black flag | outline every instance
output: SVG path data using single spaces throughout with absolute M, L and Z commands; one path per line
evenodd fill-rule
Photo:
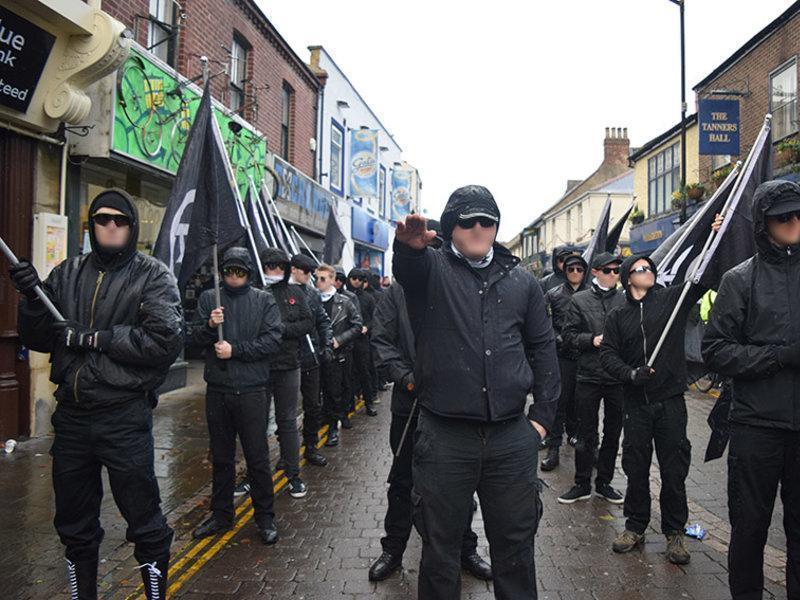
M 633 203 L 629 208 L 619 219 L 608 232 L 605 248 L 605 251 L 615 255 L 620 238 L 626 222 L 633 208 Z
M 159 234 L 152 254 L 166 264 L 178 279 L 179 288 L 183 290 L 188 280 L 210 256 L 213 245 L 217 244 L 220 251 L 240 240 L 245 235 L 245 228 L 237 204 L 239 200 L 232 172 L 217 124 L 212 111 L 210 91 L 207 85 L 193 123 L 170 196 Z
M 346 238 L 338 221 L 336 204 L 335 200 L 329 203 L 329 213 L 326 228 L 323 255 L 323 262 L 332 265 L 339 264 L 341 261 Z
M 602 210 L 601 215 L 596 228 L 588 245 L 582 256 L 588 265 L 591 267 L 591 263 L 594 256 L 606 251 L 608 236 L 608 230 L 610 221 L 611 199 L 609 195 Z

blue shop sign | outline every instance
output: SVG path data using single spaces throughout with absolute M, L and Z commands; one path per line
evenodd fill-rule
M 699 155 L 740 155 L 740 121 L 739 100 L 701 99 L 699 106 Z
M 385 222 L 372 216 L 366 211 L 360 208 L 354 206 L 352 209 L 352 238 L 356 241 L 362 242 L 385 250 L 388 248 L 389 240 L 389 225 Z
M 669 213 L 666 216 L 634 226 L 630 227 L 630 249 L 633 254 L 649 254 L 654 250 L 675 231 L 678 215 L 674 213 Z

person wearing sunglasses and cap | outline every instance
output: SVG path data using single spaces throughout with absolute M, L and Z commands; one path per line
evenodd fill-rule
M 564 271 L 565 262 L 568 257 L 573 256 L 580 255 L 579 250 L 571 245 L 564 245 L 555 247 L 552 256 L 551 262 L 553 270 L 538 281 L 544 293 L 561 285 L 566 282 L 566 275 Z
M 575 485 L 557 499 L 560 504 L 570 504 L 591 498 L 591 481 L 595 458 L 597 463 L 597 473 L 595 481 L 595 494 L 613 504 L 621 504 L 624 496 L 611 486 L 623 423 L 623 385 L 605 370 L 600 361 L 600 349 L 606 319 L 611 311 L 625 302 L 623 292 L 618 288 L 621 259 L 608 252 L 601 252 L 592 259 L 591 282 L 589 288 L 574 295 L 568 307 L 563 327 L 564 343 L 578 352 L 575 391 L 575 402 L 578 408 L 578 439 L 575 448 Z M 603 434 L 598 455 L 598 421 L 601 400 L 603 404 Z
M 424 543 L 417 587 L 419 600 L 455 600 L 461 596 L 461 547 L 474 493 L 478 492 L 493 568 L 493 588 L 497 598 L 537 599 L 534 540 L 541 512 L 537 471 L 538 446 L 554 422 L 560 385 L 555 339 L 541 288 L 533 277 L 518 266 L 519 260 L 496 240 L 501 213 L 491 193 L 483 186 L 471 185 L 457 189 L 449 199 L 440 219 L 444 243 L 439 250 L 430 247 L 437 233 L 427 230 L 425 217 L 411 214 L 396 226 L 392 272 L 403 287 L 416 342 L 415 382 L 420 408 L 413 452 L 414 522 Z M 526 415 L 525 408 L 529 392 L 535 398 Z
M 574 294 L 586 288 L 587 263 L 581 255 L 574 254 L 567 257 L 562 267 L 566 278 L 564 283 L 547 291 L 545 298 L 555 334 L 561 380 L 561 388 L 555 422 L 543 443 L 543 448 L 547 448 L 547 454 L 541 463 L 541 469 L 546 472 L 554 470 L 560 464 L 560 449 L 565 431 L 569 444 L 574 446 L 577 440 L 577 412 L 574 399 L 576 371 L 579 351 L 564 342 L 563 327 L 568 307 Z
M 180 298 L 175 278 L 164 264 L 136 250 L 140 224 L 133 198 L 123 190 L 111 189 L 101 192 L 88 207 L 91 252 L 62 261 L 41 283 L 35 268 L 25 259 L 11 269 L 11 280 L 23 296 L 19 302 L 18 325 L 21 342 L 30 349 L 51 354 L 51 381 L 55 383 L 57 406 L 53 415 L 52 477 L 55 494 L 55 527 L 66 550 L 69 590 L 72 598 L 97 598 L 98 549 L 104 535 L 99 519 L 103 488 L 100 469 L 105 465 L 114 499 L 128 526 L 126 538 L 135 544 L 134 555 L 140 567 L 147 597 L 165 597 L 172 531 L 162 513 L 154 468 L 152 416 L 157 391 L 183 347 L 184 331 Z M 56 322 L 34 291 L 39 284 L 67 321 Z
M 353 268 L 348 275 L 348 288 L 358 299 L 359 310 L 362 320 L 362 332 L 354 341 L 352 345 L 352 357 L 353 361 L 352 372 L 355 377 L 355 388 L 361 391 L 365 405 L 365 411 L 368 416 L 377 416 L 377 410 L 373 407 L 377 394 L 371 374 L 371 354 L 369 342 L 369 335 L 372 325 L 375 307 L 375 298 L 363 288 L 368 276 L 366 271 L 358 268 Z
M 786 568 L 786 592 L 789 599 L 800 599 L 800 185 L 786 181 L 772 181 L 760 185 L 754 194 L 752 213 L 757 254 L 723 275 L 702 345 L 703 358 L 710 369 L 732 379 L 732 399 L 728 467 L 728 499 L 731 534 L 728 558 L 730 593 L 735 600 L 762 598 L 764 584 L 763 558 L 779 484 L 783 508 L 787 551 Z
M 274 498 L 267 443 L 268 393 L 272 358 L 279 350 L 284 329 L 279 308 L 272 294 L 251 286 L 253 268 L 248 250 L 235 246 L 226 251 L 221 259 L 222 283 L 220 291 L 221 306 L 217 306 L 213 289 L 205 290 L 198 299 L 198 322 L 192 338 L 193 343 L 205 349 L 206 412 L 212 461 L 212 492 L 210 508 L 213 515 L 193 531 L 193 537 L 199 540 L 233 528 L 236 440 L 238 434 L 245 458 L 256 527 L 262 543 L 272 546 L 278 539 L 273 502 Z M 218 328 L 222 324 L 225 341 L 218 341 Z

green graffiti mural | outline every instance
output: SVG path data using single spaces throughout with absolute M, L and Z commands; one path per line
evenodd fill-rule
M 178 168 L 200 99 L 194 88 L 180 81 L 175 73 L 164 69 L 148 59 L 146 54 L 135 49 L 117 72 L 116 97 L 112 150 L 116 152 L 174 174 Z M 232 118 L 215 106 L 214 111 L 236 178 L 240 192 L 244 198 L 250 176 L 260 188 L 264 176 L 267 151 L 266 140 L 246 124 Z

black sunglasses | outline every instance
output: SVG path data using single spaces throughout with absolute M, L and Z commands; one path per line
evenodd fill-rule
M 474 228 L 476 224 L 480 224 L 481 228 L 489 228 L 496 225 L 496 221 L 487 217 L 470 217 L 472 218 L 463 219 L 458 221 L 458 226 L 464 229 L 470 229 Z
M 97 224 L 104 227 L 109 225 L 109 223 L 113 221 L 116 227 L 121 227 L 130 226 L 131 221 L 129 217 L 125 215 L 109 214 L 103 213 L 93 215 L 92 220 Z
M 285 267 L 285 263 L 268 262 L 264 264 L 266 268 L 272 270 L 278 269 L 282 269 Z
M 227 276 L 244 277 L 248 275 L 248 271 L 241 267 L 233 266 L 223 268 L 223 275 Z
M 631 270 L 630 273 L 638 273 L 640 274 L 648 272 L 653 272 L 654 270 L 651 266 L 647 265 L 643 265 Z
M 601 272 L 607 275 L 612 273 L 617 274 L 621 273 L 620 272 L 620 267 L 602 267 Z
M 794 218 L 800 220 L 800 211 L 790 212 L 781 214 L 774 217 L 778 222 L 783 224 L 787 223 Z
M 568 266 L 567 269 L 568 272 L 582 273 L 586 272 L 585 271 L 584 267 L 580 266 Z

